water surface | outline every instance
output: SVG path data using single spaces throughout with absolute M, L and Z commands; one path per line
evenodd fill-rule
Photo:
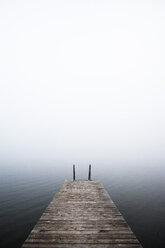
M 165 186 L 165 172 L 162 165 L 143 165 L 125 166 L 127 165 L 114 166 L 106 164 L 101 165 L 96 164 L 92 166 L 92 178 L 99 179 L 106 189 L 134 232 L 144 248 L 165 248 L 165 240 L 164 236 L 165 232 L 165 196 L 164 192 Z M 18 165 L 5 165 L 1 164 L 0 187 L 0 243 L 2 248 L 20 248 L 22 244 L 37 221 L 65 179 L 72 179 L 72 165 L 57 164 L 51 165 L 28 165 L 24 166 Z M 76 176 L 80 179 L 87 179 L 88 165 L 79 164 L 76 168 Z

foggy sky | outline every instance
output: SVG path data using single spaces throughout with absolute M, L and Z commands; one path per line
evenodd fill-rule
M 158 161 L 165 162 L 165 117 L 164 113 L 165 101 L 165 2 L 158 0 L 149 1 L 145 0 L 136 1 L 102 0 L 55 0 L 31 0 L 25 1 L 17 0 L 1 0 L 0 5 L 0 162 L 8 161 L 12 163 L 19 161 L 63 161 L 67 163 L 81 162 L 108 161 L 112 163 L 123 161 L 127 163 Z

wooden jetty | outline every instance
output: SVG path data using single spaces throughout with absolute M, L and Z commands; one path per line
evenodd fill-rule
M 47 208 L 37 223 L 22 247 L 23 248 L 97 248 L 142 248 L 142 247 L 123 217 L 106 191 L 98 181 L 94 180 L 75 180 L 71 181 L 65 181 L 64 183 Z

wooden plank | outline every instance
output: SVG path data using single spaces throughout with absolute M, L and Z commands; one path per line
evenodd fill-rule
M 23 245 L 22 248 L 75 248 L 93 248 L 97 247 L 102 248 L 143 248 L 139 242 L 115 205 L 112 200 L 99 181 L 73 180 L 75 181 L 65 181 L 60 189 L 47 208 Z

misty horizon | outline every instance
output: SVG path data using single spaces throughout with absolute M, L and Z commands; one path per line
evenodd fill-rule
M 23 2 L 19 0 L 13 2 L 7 1 L 1 2 L 0 29 L 0 49 L 1 53 L 0 60 L 1 66 L 0 79 L 1 83 L 0 100 L 1 125 L 0 132 L 0 142 L 1 150 L 0 161 L 5 163 L 38 162 L 65 162 L 69 164 L 78 163 L 94 163 L 98 161 L 113 164 L 122 163 L 126 164 L 147 163 L 165 163 L 165 155 L 164 151 L 165 139 L 164 126 L 165 122 L 164 111 L 165 102 L 164 93 L 164 82 L 165 78 L 164 69 L 165 44 L 164 25 L 165 21 L 164 12 L 165 4 L 160 1 L 137 1 L 128 1 L 124 3 L 120 1 L 84 1 L 80 4 L 75 1 L 33 1 Z

